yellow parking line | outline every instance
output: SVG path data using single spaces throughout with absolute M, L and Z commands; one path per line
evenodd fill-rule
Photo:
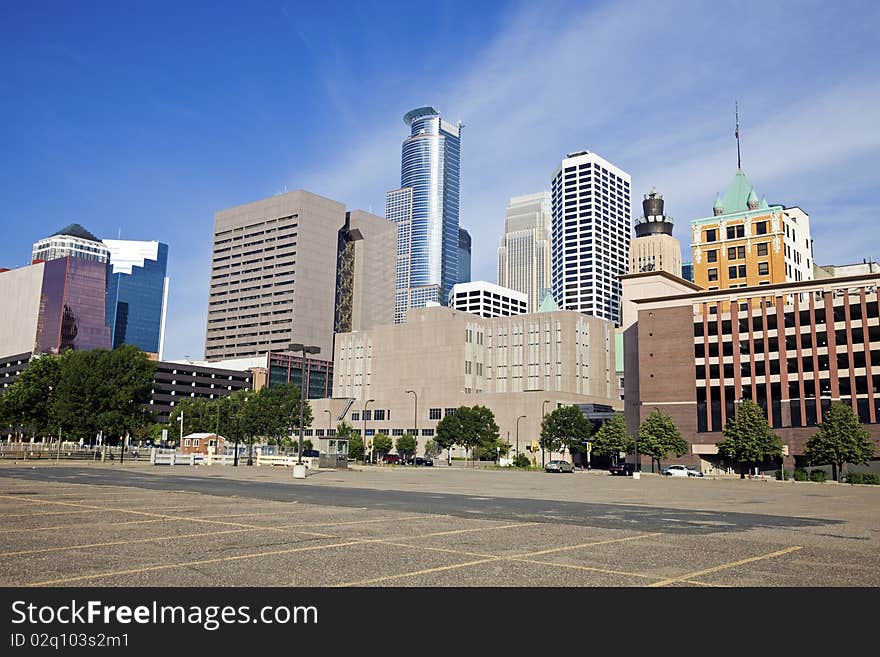
M 30 532 L 36 532 L 58 530 L 67 530 L 77 525 L 73 524 L 68 524 L 68 525 L 48 527 L 32 528 L 27 528 L 13 529 L 0 531 L 0 535 L 4 535 L 13 533 Z M 126 525 L 143 524 L 161 522 L 165 522 L 165 519 L 148 519 L 146 520 L 136 520 L 110 523 L 114 526 Z
M 6 557 L 38 554 L 68 550 L 85 549 L 133 544 L 179 539 L 221 535 L 251 531 L 250 529 L 237 529 L 212 532 L 207 532 L 172 536 L 152 537 L 140 539 L 133 539 L 122 541 L 118 541 L 68 546 L 62 546 L 47 548 L 42 548 L 12 552 L 0 553 L 0 557 Z
M 568 546 L 515 555 L 501 555 L 452 565 L 407 572 L 337 585 L 343 587 L 362 586 L 406 577 L 410 577 L 462 568 L 485 563 L 516 559 L 600 545 L 641 539 L 660 535 L 660 532 L 635 536 L 591 542 L 572 546 Z
M 788 548 L 774 552 L 720 565 L 714 567 L 653 583 L 648 586 L 652 587 L 658 587 L 712 573 L 750 563 L 783 555 L 802 549 L 802 546 L 793 546 Z
M 236 555 L 211 559 L 170 564 L 163 564 L 134 569 L 105 572 L 33 583 L 26 585 L 30 587 L 45 586 L 51 586 L 85 580 L 100 579 L 121 575 L 127 575 L 194 566 L 202 566 L 215 563 L 267 557 L 317 550 L 351 546 L 375 541 L 356 540 L 326 545 L 302 547 L 271 551 Z

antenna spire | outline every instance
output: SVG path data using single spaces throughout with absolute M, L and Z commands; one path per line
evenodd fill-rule
M 735 135 L 737 143 L 737 151 L 738 169 L 741 169 L 741 163 L 740 140 L 739 130 L 738 109 L 738 102 L 735 102 L 735 108 L 736 124 Z

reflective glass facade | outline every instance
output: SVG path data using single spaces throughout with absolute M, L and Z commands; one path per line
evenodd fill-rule
M 305 360 L 301 354 L 269 353 L 269 359 L 268 386 L 291 383 L 301 388 L 303 377 L 303 365 L 306 364 L 306 381 L 308 392 L 307 399 L 319 399 L 331 397 L 333 376 L 333 362 L 312 358 Z
M 459 281 L 459 205 L 460 173 L 460 126 L 443 121 L 435 108 L 423 107 L 410 112 L 403 118 L 411 129 L 411 135 L 403 142 L 401 166 L 401 189 L 389 193 L 387 200 L 386 219 L 397 222 L 406 236 L 401 254 L 401 241 L 399 237 L 398 266 L 406 269 L 406 273 L 398 271 L 397 290 L 439 285 L 438 298 L 445 299 L 454 284 Z M 408 307 L 415 307 L 415 299 L 408 295 L 398 295 L 398 303 L 409 298 Z M 400 321 L 401 309 L 396 309 L 396 321 Z M 403 190 L 412 190 L 404 195 Z
M 123 344 L 133 345 L 146 352 L 160 354 L 164 327 L 166 288 L 166 279 L 168 246 L 163 243 L 114 240 L 105 240 L 111 254 L 110 267 L 107 278 L 106 313 L 114 348 Z
M 45 262 L 36 340 L 36 352 L 57 354 L 66 349 L 87 350 L 99 348 L 111 349 L 110 330 L 105 321 L 105 296 L 107 272 L 107 265 L 101 262 L 73 257 L 65 257 Z

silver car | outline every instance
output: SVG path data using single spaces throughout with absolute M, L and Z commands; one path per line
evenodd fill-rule
M 551 460 L 545 464 L 545 471 L 549 473 L 556 472 L 574 472 L 574 466 L 570 462 L 563 460 Z

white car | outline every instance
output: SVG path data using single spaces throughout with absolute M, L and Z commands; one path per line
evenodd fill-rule
M 686 477 L 690 476 L 691 470 L 683 465 L 670 465 L 662 469 L 661 474 L 668 476 L 679 476 Z

